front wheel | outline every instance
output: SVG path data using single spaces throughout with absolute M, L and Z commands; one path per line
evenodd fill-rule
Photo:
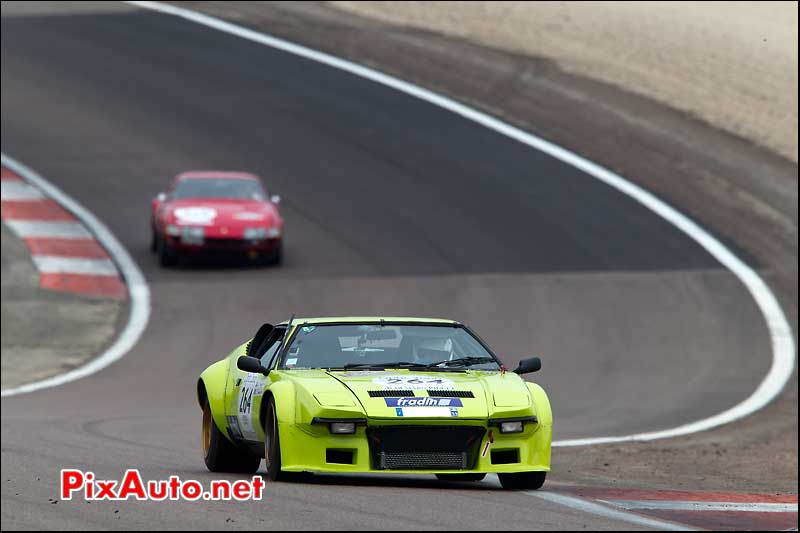
M 177 253 L 169 245 L 163 237 L 158 239 L 156 244 L 159 263 L 162 267 L 169 267 L 174 266 L 177 262 Z
M 505 473 L 499 473 L 498 477 L 501 484 L 504 489 L 515 490 L 536 490 L 542 487 L 545 481 L 547 472 L 537 472 Z
M 202 443 L 205 463 L 208 469 L 213 472 L 228 472 L 253 474 L 257 472 L 261 462 L 260 457 L 251 456 L 247 451 L 238 448 L 223 435 L 214 422 L 209 403 L 205 402 L 203 409 L 202 430 Z
M 157 251 L 157 234 L 154 228 L 152 229 L 151 230 L 151 239 L 149 247 L 150 251 L 154 253 Z
M 274 398 L 270 397 L 266 406 L 265 429 L 265 461 L 270 480 L 275 481 L 283 480 L 287 477 L 281 469 L 281 460 L 279 431 Z
M 278 244 L 276 248 L 271 255 L 268 260 L 268 264 L 276 266 L 281 264 L 283 260 L 283 250 L 282 239 Z

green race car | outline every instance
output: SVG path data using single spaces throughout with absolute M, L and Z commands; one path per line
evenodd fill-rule
M 349 317 L 293 319 L 275 326 L 264 324 L 252 339 L 203 371 L 197 385 L 198 400 L 203 411 L 203 449 L 206 466 L 212 471 L 255 473 L 264 457 L 270 479 L 277 480 L 302 472 L 434 474 L 445 480 L 479 481 L 488 473 L 497 473 L 504 488 L 533 489 L 541 487 L 549 470 L 552 433 L 552 415 L 547 395 L 541 387 L 518 376 L 541 367 L 539 358 L 524 359 L 514 371 L 508 371 L 486 345 L 466 325 L 442 319 Z

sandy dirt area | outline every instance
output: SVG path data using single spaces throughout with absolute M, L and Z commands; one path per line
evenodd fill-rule
M 118 323 L 124 315 L 124 305 L 117 300 L 51 291 L 39 288 L 39 278 L 24 243 L 2 224 L 2 281 L 0 295 L 2 326 L 1 384 L 3 389 L 11 388 L 63 373 L 76 368 L 95 356 L 113 341 Z
M 618 85 L 628 90 L 653 98 L 769 148 L 797 162 L 798 153 L 798 2 L 373 2 L 335 1 L 336 7 L 384 21 L 442 33 L 500 49 L 556 60 L 562 69 Z

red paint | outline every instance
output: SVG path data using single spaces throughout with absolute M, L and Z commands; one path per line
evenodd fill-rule
M 695 501 L 741 503 L 798 503 L 798 495 L 782 494 L 710 492 L 663 490 L 655 490 L 586 488 L 576 487 L 565 488 L 561 487 L 558 490 L 582 497 L 587 498 L 607 500 L 647 500 L 670 501 Z
M 772 503 L 795 504 L 799 501 L 797 495 L 785 494 L 682 491 L 670 490 L 651 490 L 558 486 L 550 485 L 550 489 L 590 500 L 603 500 L 613 507 L 613 500 L 638 500 L 688 502 L 759 503 Z M 783 513 L 725 511 L 632 509 L 623 511 L 704 529 L 719 530 L 783 530 L 797 527 L 797 512 Z
M 92 239 L 71 239 L 49 238 L 26 238 L 24 240 L 32 255 L 41 255 L 95 259 L 108 259 L 109 257 L 105 249 Z
M 190 208 L 212 208 L 216 215 L 209 224 L 196 224 L 186 223 L 186 225 L 203 227 L 206 238 L 233 239 L 242 239 L 245 228 L 252 227 L 274 227 L 281 228 L 283 223 L 276 206 L 269 201 L 222 199 L 179 199 L 165 202 L 159 205 L 154 213 L 157 227 L 163 230 L 167 224 L 179 224 L 180 220 L 176 215 L 176 210 Z M 244 213 L 254 213 L 263 217 L 258 220 L 243 220 L 236 217 Z
M 151 215 L 151 225 L 161 237 L 174 246 L 179 245 L 165 232 L 168 225 L 198 226 L 203 228 L 206 244 L 188 247 L 186 251 L 201 250 L 206 246 L 213 247 L 218 244 L 223 244 L 219 251 L 226 251 L 228 244 L 243 240 L 245 228 L 262 228 L 283 230 L 283 221 L 277 205 L 267 199 L 195 198 L 172 199 L 171 195 L 179 183 L 192 180 L 208 178 L 238 180 L 246 179 L 261 182 L 258 177 L 249 173 L 206 171 L 193 171 L 180 174 L 173 178 L 163 201 L 157 197 L 152 200 Z M 200 208 L 213 209 L 214 215 L 207 220 L 195 222 L 180 220 L 176 215 L 176 210 L 186 210 L 191 208 Z M 274 243 L 263 243 L 264 250 L 271 250 L 282 238 L 277 236 Z M 262 249 L 257 246 L 252 246 L 247 242 L 243 249 Z M 231 252 L 240 251 L 233 248 Z
M 77 274 L 55 273 L 40 273 L 40 287 L 51 290 L 67 292 L 75 292 L 90 295 L 103 296 L 118 299 L 125 299 L 127 296 L 127 291 L 123 282 L 116 276 L 104 276 Z
M 2 218 L 10 220 L 28 220 L 51 221 L 76 221 L 75 217 L 52 200 L 42 199 L 44 200 L 6 201 L 2 201 Z
M 120 277 L 62 273 L 40 273 L 39 284 L 41 288 L 65 292 L 70 292 L 121 299 L 127 298 L 126 286 Z M 101 245 L 93 239 L 26 238 L 24 242 L 32 255 L 43 255 L 92 259 L 108 259 L 109 255 Z M 2 201 L 2 218 L 12 220 L 51 221 L 78 221 L 75 217 L 57 203 L 49 199 L 38 200 Z M 2 166 L 2 181 L 23 181 L 21 177 Z
M 23 181 L 20 177 L 8 169 L 3 166 L 0 175 L 0 179 L 4 180 L 13 181 Z
M 678 511 L 656 510 L 637 510 L 637 513 L 644 515 L 674 522 L 678 522 L 699 528 L 713 530 L 771 530 L 778 531 L 798 527 L 798 513 L 777 513 L 722 511 Z

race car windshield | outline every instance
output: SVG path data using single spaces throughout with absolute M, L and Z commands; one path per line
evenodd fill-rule
M 299 327 L 294 335 L 281 363 L 282 369 L 304 369 L 315 368 L 361 370 L 370 370 L 378 368 L 404 368 L 449 371 L 466 368 L 485 370 L 499 370 L 499 363 L 486 347 L 463 327 L 447 325 L 403 325 L 387 323 L 383 325 L 340 324 L 334 325 L 306 325 Z
M 222 179 L 204 178 L 202 179 L 185 179 L 178 182 L 172 194 L 172 199 L 186 199 L 203 198 L 226 199 L 257 200 L 264 200 L 266 196 L 261 184 L 255 180 L 235 179 Z

